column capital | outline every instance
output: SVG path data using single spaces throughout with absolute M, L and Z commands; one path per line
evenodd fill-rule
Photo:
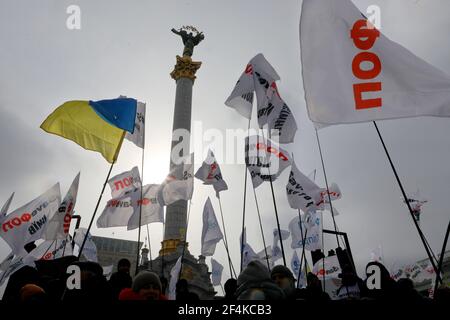
M 202 63 L 203 62 L 192 61 L 191 57 L 185 55 L 185 56 L 181 57 L 177 55 L 176 58 L 177 62 L 175 66 L 174 65 L 174 70 L 170 73 L 171 77 L 175 80 L 177 80 L 183 77 L 191 79 L 193 82 L 196 78 L 195 73 L 200 67 Z

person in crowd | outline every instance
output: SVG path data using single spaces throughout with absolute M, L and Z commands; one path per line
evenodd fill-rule
M 186 279 L 179 279 L 176 285 L 176 300 L 179 301 L 187 301 L 185 302 L 192 301 L 196 301 L 200 300 L 198 295 L 194 292 L 190 292 L 188 287 L 188 283 Z
M 256 261 L 251 261 L 238 277 L 236 295 L 238 300 L 280 300 L 285 299 L 285 295 L 282 289 L 277 286 L 275 282 L 271 279 L 270 274 L 266 267 L 261 262 L 254 260 Z
M 167 297 L 162 294 L 162 285 L 159 276 L 153 272 L 147 271 L 141 271 L 133 280 L 131 288 L 123 288 L 119 295 L 119 300 L 123 301 L 126 300 L 139 300 L 143 301 L 148 300 L 167 300 Z
M 48 301 L 46 292 L 41 287 L 34 284 L 27 284 L 21 288 L 19 294 L 19 301 L 22 303 L 44 303 Z
M 81 288 L 79 289 L 65 290 L 63 300 L 72 301 L 88 302 L 97 301 L 105 302 L 112 301 L 113 299 L 111 287 L 103 274 L 103 269 L 101 265 L 95 262 L 85 261 L 81 262 L 79 261 L 72 264 L 78 266 L 81 272 Z
M 361 298 L 366 296 L 365 283 L 358 277 L 353 269 L 350 265 L 346 265 L 342 268 L 342 272 L 337 276 L 342 279 L 342 283 L 336 293 L 337 297 L 337 300 L 360 300 Z
M 120 292 L 125 288 L 131 288 L 132 283 L 132 279 L 130 275 L 130 270 L 131 264 L 128 259 L 121 259 L 118 263 L 117 268 L 117 272 L 113 273 L 109 281 L 114 299 L 118 299 Z
M 303 299 L 301 295 L 300 290 L 296 288 L 296 281 L 292 273 L 289 268 L 288 268 L 283 265 L 276 265 L 271 271 L 271 278 L 284 292 L 287 300 Z
M 327 301 L 331 300 L 329 294 L 323 291 L 321 282 L 318 277 L 314 274 L 310 272 L 306 275 L 307 281 L 307 287 L 303 289 L 300 289 L 297 295 L 297 299 L 300 299 L 312 301 Z
M 224 300 L 233 301 L 237 300 L 236 299 L 235 292 L 236 294 L 237 286 L 237 280 L 233 278 L 231 278 L 227 280 L 224 285 L 224 289 L 225 293 Z
M 414 284 L 412 280 L 408 278 L 402 278 L 397 281 L 397 295 L 400 300 L 403 300 L 411 302 L 420 302 L 424 301 L 424 297 L 421 296 L 414 288 Z
M 376 266 L 380 272 L 380 289 L 371 289 L 366 291 L 367 298 L 377 300 L 390 300 L 397 299 L 397 283 L 391 277 L 389 272 L 384 265 L 376 261 L 371 261 L 366 266 L 366 278 L 365 282 L 366 286 L 364 286 L 368 289 L 367 282 L 370 278 L 372 274 L 369 270 L 369 266 Z

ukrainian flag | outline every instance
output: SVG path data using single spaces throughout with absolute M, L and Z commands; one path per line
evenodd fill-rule
M 123 126 L 122 123 L 129 123 L 129 119 L 133 119 L 133 131 L 136 112 L 136 104 L 131 103 L 129 98 L 125 99 L 104 100 L 95 102 L 91 101 L 70 101 L 65 103 L 60 106 L 51 114 L 47 118 L 40 126 L 44 131 L 66 138 L 75 142 L 85 149 L 100 152 L 109 163 L 115 163 L 125 134 L 125 129 L 129 131 L 127 125 Z M 119 114 L 114 111 L 120 110 Z M 112 108 L 104 108 L 109 106 Z

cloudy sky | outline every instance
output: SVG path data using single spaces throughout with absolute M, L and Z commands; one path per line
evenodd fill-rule
M 175 55 L 183 53 L 181 39 L 170 32 L 170 28 L 193 25 L 205 33 L 205 39 L 194 51 L 194 59 L 203 63 L 194 85 L 192 122 L 204 130 L 217 128 L 225 137 L 225 129 L 245 129 L 248 121 L 223 104 L 248 61 L 258 53 L 263 53 L 281 77 L 278 86 L 280 93 L 293 112 L 299 127 L 294 144 L 287 148 L 294 153 L 297 165 L 306 174 L 317 168 L 317 183 L 325 185 L 313 125 L 307 116 L 301 74 L 299 35 L 301 0 L 227 1 L 194 0 L 188 1 L 101 0 L 87 1 L 44 0 L 40 1 L 2 0 L 0 4 L 0 151 L 0 205 L 15 191 L 12 210 L 24 204 L 60 181 L 63 197 L 74 177 L 81 170 L 81 178 L 76 212 L 82 216 L 82 226 L 88 225 L 109 166 L 100 154 L 84 150 L 69 140 L 45 133 L 39 127 L 48 114 L 65 101 L 74 99 L 97 100 L 126 95 L 147 102 L 144 183 L 160 183 L 168 173 L 175 90 L 175 82 L 169 75 L 175 63 Z M 387 266 L 397 263 L 409 263 L 425 258 L 426 254 L 402 199 L 400 191 L 372 123 L 328 127 L 319 132 L 329 181 L 338 183 L 344 197 L 334 203 L 341 213 L 336 219 L 339 230 L 347 232 L 358 269 L 362 270 L 369 259 L 371 250 L 381 245 Z M 440 251 L 449 216 L 450 173 L 449 120 L 444 118 L 417 118 L 379 122 L 380 128 L 407 192 L 413 193 L 419 188 L 421 197 L 429 201 L 423 208 L 421 226 L 434 252 Z M 438 68 L 450 74 L 448 37 L 450 2 L 445 0 L 354 0 L 363 13 L 370 4 L 381 7 L 381 27 L 383 33 Z M 244 165 L 222 164 L 222 173 L 230 189 L 221 195 L 231 253 L 236 269 L 239 264 L 238 242 L 242 217 Z M 213 189 L 196 180 L 188 236 L 190 252 L 197 256 L 200 252 L 201 219 L 204 202 L 209 195 L 218 215 L 219 208 Z M 267 242 L 272 242 L 271 231 L 276 226 L 269 184 L 263 184 L 257 191 Z M 284 190 L 290 170 L 286 170 L 274 184 L 281 225 L 284 229 L 297 212 L 289 208 Z M 247 204 L 248 242 L 258 251 L 263 249 L 253 195 L 249 186 Z M 125 141 L 113 175 L 140 164 L 141 150 Z M 133 240 L 137 239 L 137 231 L 128 231 L 124 228 L 97 229 L 94 224 L 91 234 Z M 67 7 L 74 4 L 81 8 L 81 30 L 70 30 L 66 27 Z M 162 224 L 150 225 L 152 253 L 156 257 L 162 238 Z M 226 266 L 224 278 L 228 278 L 225 251 L 220 243 L 214 257 Z M 0 239 L 0 261 L 10 252 L 6 243 Z M 336 247 L 335 238 L 326 237 L 325 250 Z M 192 138 L 197 142 L 210 139 L 198 131 Z M 325 228 L 332 228 L 331 216 L 325 214 Z M 110 196 L 107 189 L 97 216 Z M 200 166 L 202 155 L 196 154 L 196 169 Z M 287 259 L 293 254 L 287 241 Z M 213 146 L 220 151 L 220 140 Z

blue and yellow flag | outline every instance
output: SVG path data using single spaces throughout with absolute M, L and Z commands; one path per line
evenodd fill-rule
M 115 162 L 117 158 L 125 133 L 125 131 L 109 123 L 99 116 L 88 101 L 69 101 L 58 107 L 52 114 L 50 114 L 40 127 L 46 132 L 61 136 L 75 142 L 85 149 L 100 152 L 109 163 Z
M 93 101 L 89 101 L 89 105 L 93 108 L 96 113 L 106 121 L 115 126 L 124 130 L 128 131 L 133 135 L 135 124 L 136 113 L 137 107 L 137 100 L 132 98 L 120 97 L 120 98 L 105 100 Z

